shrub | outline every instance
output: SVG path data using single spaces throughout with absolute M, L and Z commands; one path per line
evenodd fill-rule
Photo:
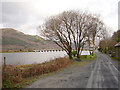
M 87 55 L 81 55 L 80 58 L 87 58 Z
M 24 79 L 25 81 L 25 78 L 36 76 L 37 76 L 51 72 L 53 72 L 59 70 L 60 68 L 64 68 L 65 67 L 71 63 L 72 63 L 72 61 L 66 58 L 57 58 L 54 60 L 52 60 L 48 62 L 46 62 L 39 64 L 23 65 L 16 66 L 8 65 L 3 69 L 3 74 L 2 72 L 3 76 L 2 74 L 3 78 L 2 76 L 3 84 L 3 88 L 11 88 L 15 87 L 18 83 L 21 83 Z
M 98 49 L 101 53 L 103 51 L 102 48 L 98 48 Z
M 77 53 L 76 50 L 73 50 L 72 53 L 73 56 L 75 57 Z

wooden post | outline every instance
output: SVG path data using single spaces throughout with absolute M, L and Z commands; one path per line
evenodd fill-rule
M 6 57 L 4 57 L 4 66 L 6 66 Z

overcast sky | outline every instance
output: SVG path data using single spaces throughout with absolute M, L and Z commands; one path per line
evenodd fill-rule
M 7 27 L 16 29 L 27 34 L 35 35 L 38 34 L 37 31 L 37 27 L 43 23 L 49 17 L 53 15 L 56 15 L 63 12 L 63 11 L 72 10 L 78 10 L 87 11 L 91 13 L 99 14 L 104 23 L 111 29 L 110 33 L 112 33 L 118 29 L 118 1 L 120 0 L 23 0 L 25 1 L 17 0 L 2 0 L 0 3 L 2 4 L 2 8 L 0 14 L 2 11 L 2 24 L 0 21 L 0 27 Z

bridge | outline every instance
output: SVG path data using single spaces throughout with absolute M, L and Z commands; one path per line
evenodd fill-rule
M 63 51 L 65 50 L 61 50 L 49 49 L 43 49 L 41 50 L 32 50 L 35 52 L 55 52 L 59 51 Z

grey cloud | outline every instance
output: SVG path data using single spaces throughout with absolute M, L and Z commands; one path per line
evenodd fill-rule
M 60 1 L 58 6 L 58 1 L 51 0 L 46 3 L 46 1 L 44 0 L 34 1 L 36 0 L 30 0 L 33 2 L 27 1 L 29 2 L 2 2 L 2 21 L 3 21 L 2 23 L 4 27 L 9 27 L 14 28 L 25 33 L 28 33 L 33 32 L 34 29 L 36 32 L 36 28 L 44 22 L 46 18 L 47 18 L 51 15 L 56 15 L 57 13 L 61 13 L 63 11 L 67 9 L 73 9 L 84 10 L 84 8 L 94 13 L 94 12 L 100 14 L 105 20 L 108 25 L 111 26 L 111 24 L 113 24 L 112 28 L 116 28 L 115 24 L 116 24 L 116 17 L 117 11 L 116 3 L 119 0 L 116 0 L 116 2 L 113 1 L 115 0 L 110 0 L 109 2 L 104 0 L 94 0 L 90 2 L 89 0 L 81 0 L 80 3 L 81 4 L 75 3 L 78 2 L 80 1 L 78 0 L 75 1 L 77 2 L 73 2 L 75 0 L 69 0 L 69 2 L 68 4 L 67 0 L 63 3 L 60 2 L 65 1 L 63 0 Z M 62 4 L 62 8 L 61 5 L 61 3 Z M 113 23 L 114 21 L 115 23 Z M 56 3 L 53 3 L 54 2 Z M 120 24 L 119 25 L 120 27 Z
M 2 21 L 5 26 L 15 26 L 20 25 L 26 22 L 29 18 L 29 17 L 25 11 L 24 8 L 25 10 L 23 3 L 13 2 L 6 2 L 2 3 Z
M 25 4 L 27 3 L 21 2 L 22 3 L 18 2 L 3 2 L 2 5 L 2 23 L 4 27 L 10 27 L 21 31 L 25 33 L 29 33 L 34 31 L 32 30 L 36 30 L 36 29 L 44 20 L 44 18 L 39 16 L 38 15 L 34 13 L 35 12 L 31 10 L 27 10 L 29 9 L 28 6 L 30 6 Z

